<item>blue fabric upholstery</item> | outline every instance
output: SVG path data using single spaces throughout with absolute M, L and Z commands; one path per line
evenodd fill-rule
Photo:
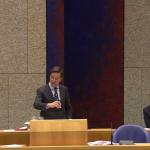
M 117 128 L 113 135 L 113 142 L 115 143 L 119 143 L 121 139 L 122 140 L 131 140 L 135 143 L 148 143 L 150 140 L 149 140 L 150 138 L 149 133 L 142 127 L 138 125 L 130 124 L 126 124 L 128 125 L 123 125 Z

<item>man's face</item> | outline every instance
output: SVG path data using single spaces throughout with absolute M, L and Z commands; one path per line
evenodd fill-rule
M 58 86 L 62 79 L 61 76 L 61 74 L 56 72 L 52 72 L 54 73 L 51 73 L 50 78 L 50 82 L 53 87 L 54 87 Z

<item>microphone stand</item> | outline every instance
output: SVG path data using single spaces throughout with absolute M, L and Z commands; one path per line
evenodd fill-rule
M 112 125 L 112 121 L 111 124 L 111 141 L 109 142 L 112 142 L 108 145 L 113 145 L 113 136 Z

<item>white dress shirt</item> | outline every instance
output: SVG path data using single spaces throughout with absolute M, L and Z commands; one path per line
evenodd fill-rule
M 55 90 L 53 89 L 56 88 L 52 86 L 50 82 L 49 81 L 49 86 L 52 92 L 52 93 L 54 97 Z M 60 93 L 59 86 L 55 87 L 57 88 L 58 98 L 58 100 L 61 100 L 60 95 Z

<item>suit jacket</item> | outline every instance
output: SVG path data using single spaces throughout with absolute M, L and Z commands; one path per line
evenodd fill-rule
M 144 109 L 143 107 L 144 120 L 145 124 L 147 128 L 150 128 L 150 104 L 148 107 L 147 105 Z
M 72 117 L 72 110 L 70 102 L 70 99 L 67 87 L 62 85 L 59 85 L 60 95 L 61 101 L 60 99 L 61 105 L 62 108 L 59 109 L 55 108 L 51 108 L 47 109 L 46 107 L 48 102 L 49 103 L 50 103 L 56 100 L 54 98 L 52 92 L 48 84 L 45 84 L 47 85 L 41 87 L 37 89 L 37 94 L 33 105 L 35 109 L 37 109 L 41 110 L 41 111 L 40 115 L 45 119 L 68 119 Z

